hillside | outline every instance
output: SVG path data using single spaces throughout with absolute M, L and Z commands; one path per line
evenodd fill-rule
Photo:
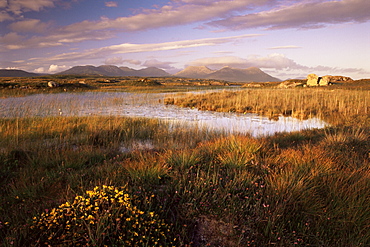
M 183 70 L 175 74 L 175 76 L 181 77 L 196 78 L 205 78 L 210 74 L 214 72 L 214 71 L 205 66 L 188 66 Z
M 163 70 L 153 67 L 146 68 L 138 70 L 133 69 L 126 67 L 119 67 L 112 65 L 104 65 L 96 67 L 94 66 L 88 65 L 86 66 L 76 66 L 72 68 L 62 72 L 58 73 L 64 75 L 68 74 L 73 75 L 88 75 L 111 76 L 127 76 L 150 77 L 159 77 L 172 76 Z
M 22 70 L 8 69 L 0 69 L 0 77 L 30 77 L 39 76 L 39 74 L 27 72 Z
M 175 76 L 185 77 L 192 78 L 199 78 L 210 79 L 223 80 L 233 82 L 271 82 L 280 81 L 279 79 L 271 76 L 264 72 L 258 68 L 253 67 L 245 69 L 241 69 L 233 68 L 227 66 L 217 71 L 213 71 L 208 68 L 204 66 L 190 66 L 185 69 L 175 74 Z

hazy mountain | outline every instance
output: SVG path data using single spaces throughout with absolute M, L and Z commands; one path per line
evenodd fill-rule
M 155 67 L 149 67 L 147 68 L 146 68 L 138 70 L 136 71 L 140 74 L 137 76 L 143 76 L 143 77 L 147 76 L 148 77 L 161 77 L 172 76 L 172 75 L 168 73 L 161 69 L 159 69 Z
M 32 73 L 21 70 L 9 69 L 0 69 L 0 77 L 29 77 L 40 76 L 40 74 Z
M 214 71 L 205 66 L 188 66 L 183 70 L 175 74 L 175 76 L 181 77 L 196 78 L 205 78 Z
M 56 74 L 69 75 L 104 75 L 104 73 L 106 73 L 103 68 L 96 67 L 91 65 L 88 65 L 84 66 L 76 66 L 64 71 L 58 73 Z
M 112 76 L 121 76 L 124 71 L 119 68 L 119 67 L 111 65 L 102 65 L 98 67 L 97 67 L 101 72 L 104 75 L 110 74 L 108 75 Z
M 175 76 L 181 77 L 205 79 L 210 79 L 223 80 L 233 82 L 263 82 L 280 81 L 280 80 L 271 76 L 257 68 L 253 67 L 245 69 L 240 69 L 228 67 L 225 67 L 219 70 L 214 71 L 205 66 L 190 66 L 175 74 Z M 127 76 L 150 77 L 167 77 L 172 75 L 161 69 L 154 67 L 150 67 L 137 70 L 126 67 L 119 67 L 112 65 L 102 65 L 97 67 L 90 65 L 84 66 L 76 66 L 56 74 L 71 75 L 84 75 L 107 76 Z M 0 77 L 29 77 L 38 76 L 41 74 L 31 73 L 20 70 L 12 70 L 0 69 Z
M 280 81 L 279 79 L 271 76 L 264 72 L 258 68 L 254 67 L 252 67 L 245 69 L 240 69 L 228 67 L 225 67 L 208 75 L 207 78 L 212 79 L 224 80 L 228 81 L 237 82 L 267 82 Z
M 96 67 L 94 66 L 89 65 L 85 66 L 76 66 L 72 68 L 62 72 L 58 73 L 59 74 L 83 75 L 89 75 L 112 76 L 128 76 L 151 77 L 157 77 L 172 76 L 163 70 L 153 67 L 137 70 L 132 69 L 127 67 L 119 67 L 112 65 L 104 65 Z
M 119 69 L 123 71 L 126 77 L 127 76 L 135 76 L 135 75 L 137 71 L 137 70 L 127 67 L 119 67 Z
M 262 71 L 258 68 L 252 67 L 246 69 L 242 69 L 232 68 L 227 66 L 217 71 L 213 71 L 208 68 L 204 66 L 190 66 L 185 69 L 175 74 L 175 76 L 178 76 L 192 78 L 205 78 L 210 79 L 223 80 L 233 82 L 260 82 L 281 81 L 277 78 L 275 78 Z

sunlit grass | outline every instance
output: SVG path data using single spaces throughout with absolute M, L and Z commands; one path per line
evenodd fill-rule
M 184 107 L 194 107 L 203 110 L 244 113 L 256 113 L 273 118 L 280 115 L 291 116 L 302 119 L 313 117 L 318 117 L 332 124 L 356 123 L 357 119 L 370 114 L 370 104 L 369 106 L 370 91 L 366 90 L 345 90 L 341 89 L 333 90 L 314 88 L 307 88 L 305 89 L 247 89 L 234 92 L 216 92 L 205 94 L 196 94 L 185 97 L 173 98 L 167 98 L 166 103 L 173 104 Z

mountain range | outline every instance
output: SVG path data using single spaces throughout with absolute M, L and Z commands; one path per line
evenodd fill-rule
M 208 79 L 223 80 L 233 82 L 263 82 L 280 81 L 279 79 L 271 76 L 256 67 L 252 67 L 244 69 L 232 68 L 227 66 L 217 70 L 212 70 L 205 66 L 189 66 L 183 70 L 173 75 L 170 74 L 161 69 L 154 67 L 150 67 L 137 70 L 126 67 L 119 67 L 112 65 L 105 65 L 97 66 L 88 65 L 86 66 L 76 66 L 56 74 L 63 75 L 84 75 L 107 76 L 127 76 L 150 77 L 179 77 L 201 79 Z M 25 77 L 36 76 L 39 74 L 29 73 L 24 71 L 14 70 L 0 70 L 0 77 Z
M 224 80 L 234 82 L 263 82 L 280 81 L 279 79 L 271 76 L 264 72 L 258 68 L 254 67 L 243 69 L 234 68 L 227 66 L 222 68 L 218 70 L 212 70 L 205 66 L 190 66 L 175 74 L 175 76 L 179 77 L 200 78 L 205 79 L 209 79 Z
M 160 69 L 154 67 L 150 67 L 138 70 L 126 67 L 119 67 L 112 65 L 102 65 L 97 67 L 89 65 L 85 66 L 76 66 L 72 68 L 62 72 L 58 73 L 64 75 L 70 74 L 71 75 L 87 75 L 110 76 L 128 76 L 151 77 L 161 77 L 172 76 L 172 75 Z

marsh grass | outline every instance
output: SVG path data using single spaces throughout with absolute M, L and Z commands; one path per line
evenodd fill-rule
M 361 101 L 367 93 L 326 92 L 313 89 L 305 92 L 314 102 L 310 111 L 318 113 L 325 110 L 331 99 L 326 99 L 327 94 L 337 98 L 340 120 L 336 126 L 320 130 L 308 130 L 292 133 L 281 133 L 268 137 L 255 138 L 245 135 L 230 135 L 153 119 L 96 116 L 84 117 L 9 118 L 0 120 L 0 179 L 0 239 L 3 246 L 35 246 L 47 243 L 53 245 L 65 245 L 77 243 L 99 246 L 140 241 L 135 234 L 147 237 L 156 236 L 153 242 L 148 241 L 139 246 L 225 246 L 370 246 L 370 230 L 368 220 L 370 216 L 370 138 L 365 109 L 358 102 L 353 105 L 356 110 L 341 105 L 346 97 L 352 95 L 351 100 Z M 299 98 L 283 99 L 286 105 L 292 104 L 295 110 L 306 96 L 302 93 L 293 94 L 293 90 L 279 96 Z M 250 98 L 259 96 L 252 109 L 262 109 L 262 90 L 248 90 Z M 242 102 L 244 94 L 227 93 L 229 98 L 221 98 L 217 104 L 226 106 L 231 98 L 236 97 Z M 111 192 L 108 202 L 101 193 L 106 188 Z M 129 195 L 130 200 L 118 202 L 122 193 Z M 98 207 L 96 212 L 86 204 L 86 200 Z M 272 91 L 266 91 L 269 97 L 279 97 Z M 314 108 L 313 105 L 327 104 L 325 108 Z M 356 121 L 343 122 L 342 120 L 356 117 Z M 140 227 L 133 227 L 137 220 L 142 223 Z M 123 217 L 135 220 L 122 221 Z M 57 222 L 64 227 L 55 227 Z
M 313 117 L 318 117 L 332 124 L 347 124 L 356 121 L 357 117 L 369 116 L 370 112 L 369 97 L 370 99 L 370 91 L 366 90 L 346 90 L 342 89 L 332 90 L 317 88 L 307 88 L 305 89 L 247 89 L 234 92 L 223 91 L 204 94 L 194 94 L 186 97 L 170 98 L 166 99 L 167 104 L 173 104 L 184 107 L 194 107 L 203 110 L 244 113 L 256 113 L 273 118 L 279 115 L 297 117 L 295 118 L 305 119 Z

